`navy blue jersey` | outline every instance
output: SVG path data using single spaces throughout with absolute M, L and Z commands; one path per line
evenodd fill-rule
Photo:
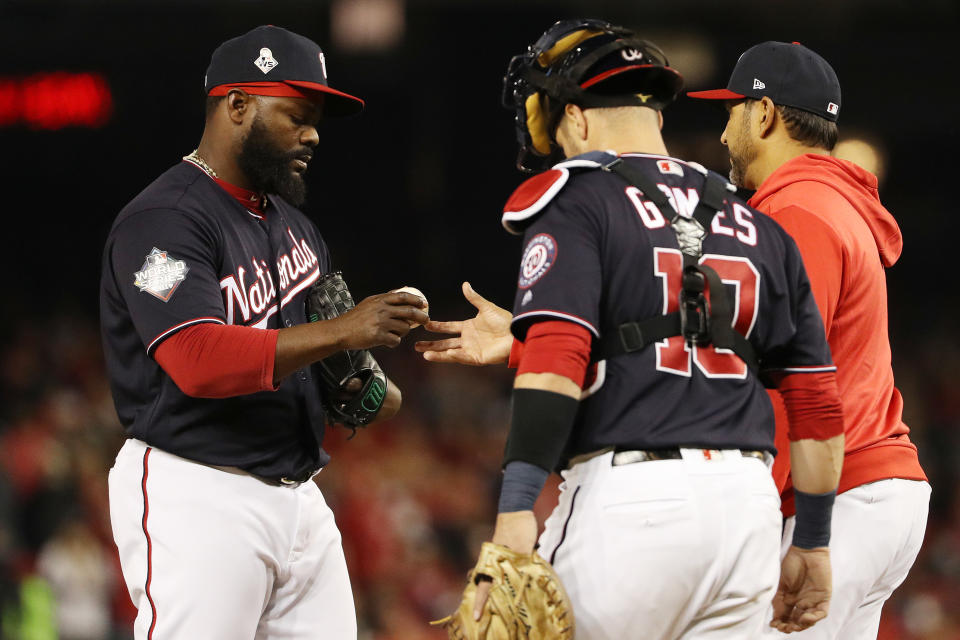
M 265 478 L 300 477 L 324 465 L 329 459 L 321 447 L 325 418 L 308 368 L 284 379 L 277 390 L 223 399 L 200 399 L 186 396 L 151 356 L 160 342 L 182 328 L 199 323 L 236 324 L 270 330 L 305 323 L 304 300 L 308 287 L 330 268 L 327 248 L 315 227 L 305 216 L 278 197 L 270 195 L 263 216 L 248 210 L 196 166 L 184 161 L 163 174 L 122 210 L 110 230 L 103 257 L 100 300 L 102 334 L 108 373 L 120 420 L 129 435 L 179 456 L 207 464 L 236 466 Z
M 537 177 L 531 193 L 512 199 L 503 218 L 507 228 L 525 228 L 525 245 L 514 308 L 513 334 L 522 341 L 532 323 L 561 318 L 586 327 L 596 339 L 615 331 L 620 324 L 677 311 L 683 258 L 669 220 L 674 212 L 664 212 L 618 175 L 598 169 L 592 153 L 557 165 L 549 174 Z M 680 336 L 657 342 L 636 353 L 617 356 L 597 364 L 596 376 L 581 403 L 567 452 L 569 456 L 609 447 L 650 449 L 683 446 L 774 451 L 774 421 L 770 401 L 760 381 L 734 353 L 712 347 L 688 346 Z M 791 237 L 773 220 L 751 208 L 731 190 L 704 243 L 701 262 L 716 270 L 727 287 L 734 305 L 734 327 L 752 343 L 764 369 L 792 371 L 828 371 L 834 369 L 822 325 L 800 255 Z M 664 192 L 681 215 L 691 216 L 707 173 L 701 166 L 662 156 L 624 154 L 623 159 L 644 171 Z

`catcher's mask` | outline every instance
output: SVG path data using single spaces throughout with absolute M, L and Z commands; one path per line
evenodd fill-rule
M 684 85 L 681 75 L 669 66 L 665 55 L 655 44 L 639 38 L 632 31 L 601 20 L 559 20 L 523 53 L 512 58 L 505 76 L 502 100 L 505 107 L 516 111 L 516 130 L 520 149 L 516 167 L 527 172 L 541 171 L 563 158 L 562 150 L 557 146 L 554 135 L 566 104 L 572 103 L 584 108 L 642 106 L 660 110 L 674 100 Z

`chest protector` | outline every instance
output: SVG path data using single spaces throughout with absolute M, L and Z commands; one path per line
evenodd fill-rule
M 516 207 L 523 185 L 507 204 L 503 218 L 504 226 L 513 233 L 520 232 L 521 224 L 539 213 L 560 190 L 568 178 L 570 169 L 597 168 L 614 174 L 638 189 L 669 219 L 683 257 L 683 269 L 678 311 L 618 325 L 616 331 L 603 336 L 594 346 L 591 360 L 598 361 L 639 351 L 656 342 L 675 336 L 683 336 L 689 345 L 712 346 L 733 351 L 756 375 L 760 364 L 751 343 L 733 328 L 733 307 L 728 291 L 715 270 L 699 263 L 702 253 L 702 245 L 709 232 L 715 215 L 724 208 L 728 182 L 714 173 L 706 172 L 698 203 L 691 217 L 681 216 L 674 208 L 667 197 L 643 171 L 624 162 L 622 158 L 603 152 L 592 152 L 559 164 L 546 175 L 539 174 L 551 184 L 537 185 L 540 198 L 528 198 L 523 207 Z M 538 176 L 528 182 L 536 182 Z

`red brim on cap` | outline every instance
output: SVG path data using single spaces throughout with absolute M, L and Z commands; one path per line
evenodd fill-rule
M 284 97 L 303 98 L 316 101 L 318 92 L 324 94 L 324 115 L 333 116 L 353 115 L 362 111 L 365 105 L 363 100 L 319 83 L 304 81 L 282 81 L 280 82 L 253 82 L 226 84 L 217 86 L 211 89 L 208 95 L 213 96 L 224 96 L 233 88 L 242 89 L 252 95 L 261 95 L 273 97 Z
M 734 100 L 746 98 L 746 96 L 734 92 L 727 89 L 717 89 L 715 90 L 711 90 L 688 92 L 685 94 L 691 98 L 719 100 Z
M 335 100 L 325 99 L 325 112 L 332 111 L 327 115 L 350 115 L 358 113 L 363 110 L 365 103 L 362 99 L 334 89 L 322 84 L 304 81 L 295 81 L 291 80 L 284 83 L 304 90 L 321 92 L 330 96 L 335 96 Z

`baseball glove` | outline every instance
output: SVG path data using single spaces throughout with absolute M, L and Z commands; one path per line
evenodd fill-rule
M 320 396 L 330 422 L 342 424 L 354 428 L 366 425 L 374 419 L 382 406 L 386 395 L 386 377 L 379 365 L 368 350 L 346 350 L 331 355 L 313 365 L 314 377 L 319 380 Z M 308 322 L 328 320 L 339 316 L 354 308 L 355 304 L 340 271 L 323 275 L 309 288 L 305 302 L 305 314 Z M 347 385 L 354 378 L 359 379 L 362 385 L 359 391 L 347 392 Z
M 506 547 L 486 541 L 482 546 L 480 556 L 474 569 L 470 572 L 461 603 L 454 613 L 430 624 L 443 626 L 451 640 L 571 640 L 574 636 L 574 619 L 572 605 L 553 567 L 535 552 L 531 554 L 519 554 Z M 492 579 L 491 589 L 479 621 L 474 620 L 473 611 L 477 584 L 484 577 Z

